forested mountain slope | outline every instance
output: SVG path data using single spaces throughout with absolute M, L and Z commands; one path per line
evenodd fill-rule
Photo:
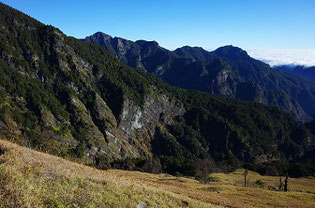
M 307 79 L 311 81 L 315 82 L 315 66 L 299 66 L 285 65 L 282 65 L 273 67 L 274 68 L 277 70 L 283 71 L 305 79 Z
M 227 46 L 219 48 L 213 52 L 209 52 L 199 47 L 192 47 L 186 46 L 173 51 L 169 51 L 159 46 L 157 42 L 151 41 L 131 41 L 117 37 L 113 38 L 110 36 L 99 32 L 84 39 L 84 41 L 98 44 L 104 47 L 124 63 L 134 68 L 149 72 L 162 79 L 172 85 L 187 89 L 199 90 L 213 94 L 217 94 L 252 102 L 257 102 L 276 107 L 280 109 L 288 112 L 301 122 L 306 122 L 315 118 L 315 83 L 303 79 L 295 76 L 272 69 L 270 66 L 252 58 L 243 50 L 239 48 L 231 46 Z
M 56 28 L 42 24 L 26 15 L 3 4 L 0 5 L 0 134 L 3 138 L 53 154 L 72 159 L 100 168 L 116 167 L 129 168 L 138 168 L 149 171 L 163 171 L 174 173 L 178 172 L 189 175 L 193 175 L 199 160 L 204 159 L 215 161 L 218 166 L 229 169 L 247 163 L 251 164 L 279 160 L 289 162 L 311 160 L 314 147 L 314 135 L 289 115 L 274 108 L 195 91 L 189 91 L 170 86 L 151 74 L 130 68 L 122 63 L 102 47 L 66 36 Z

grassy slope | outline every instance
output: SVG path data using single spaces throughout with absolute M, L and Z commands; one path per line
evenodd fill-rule
M 242 180 L 242 170 L 229 174 L 212 174 L 221 182 L 213 182 L 207 185 L 203 185 L 192 179 L 172 176 L 163 174 L 157 175 L 137 172 L 114 170 L 102 171 L 67 161 L 63 159 L 16 145 L 0 139 L 0 207 L 135 207 L 139 202 L 143 202 L 149 207 L 188 207 L 213 207 L 225 206 L 234 207 L 315 207 L 315 179 L 306 178 L 290 179 L 289 187 L 290 191 L 286 193 L 266 190 L 255 187 L 244 188 L 237 184 Z M 251 181 L 262 179 L 269 185 L 276 186 L 277 177 L 263 176 L 250 172 L 249 177 Z
M 106 171 L 102 171 L 85 166 L 70 162 L 66 160 L 43 153 L 38 152 L 4 141 L 0 141 L 0 148 L 2 152 L 0 170 L 0 207 L 135 207 L 140 202 L 144 202 L 149 207 L 153 207 L 157 205 L 160 207 L 180 207 L 184 205 L 182 201 L 189 203 L 192 207 L 218 207 L 198 200 L 192 199 L 187 196 L 183 196 L 152 185 L 146 184 L 142 180 L 125 171 L 118 171 L 114 170 Z M 138 173 L 141 177 L 147 174 Z

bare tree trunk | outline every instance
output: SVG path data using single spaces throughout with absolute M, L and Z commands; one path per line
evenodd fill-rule
M 244 187 L 247 187 L 248 183 L 247 185 L 248 179 L 247 180 L 248 175 L 248 171 L 246 168 L 243 174 L 244 176 Z
M 288 190 L 288 180 L 289 176 L 288 178 L 288 173 L 286 173 L 284 187 L 284 191 L 287 192 Z

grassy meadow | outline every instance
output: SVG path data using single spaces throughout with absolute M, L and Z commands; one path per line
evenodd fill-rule
M 192 178 L 176 177 L 165 174 L 151 174 L 132 171 L 112 170 L 102 171 L 65 160 L 60 158 L 19 146 L 4 140 L 0 140 L 0 207 L 75 207 L 118 207 L 135 208 L 140 201 L 148 207 L 265 207 L 315 207 L 315 178 L 309 178 L 289 179 L 289 192 L 284 192 L 268 190 L 268 186 L 277 188 L 279 184 L 279 177 L 262 176 L 254 172 L 249 172 L 248 178 L 250 187 L 242 187 L 243 175 L 244 170 L 240 169 L 228 174 L 216 173 L 210 175 L 214 182 L 202 184 Z M 258 179 L 265 182 L 264 187 L 258 187 L 255 183 Z

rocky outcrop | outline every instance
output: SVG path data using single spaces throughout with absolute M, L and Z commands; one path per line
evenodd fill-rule
M 162 124 L 168 124 L 172 122 L 173 118 L 177 115 L 183 115 L 184 111 L 183 107 L 177 105 L 166 96 L 161 94 L 159 97 L 147 96 L 145 99 L 144 105 L 142 109 L 134 104 L 130 99 L 125 99 L 124 106 L 120 123 L 119 128 L 121 132 L 128 136 L 133 136 L 135 132 L 141 129 L 145 128 L 151 132 L 154 131 L 155 127 L 154 123 L 158 122 Z
M 120 122 L 116 131 L 112 131 L 115 136 L 111 136 L 112 139 L 117 139 L 122 141 L 121 156 L 126 157 L 125 152 L 131 152 L 135 154 L 131 155 L 127 155 L 127 156 L 140 157 L 138 156 L 148 157 L 152 156 L 150 149 L 150 143 L 155 133 L 156 126 L 161 126 L 172 123 L 175 116 L 181 115 L 185 112 L 183 107 L 177 104 L 164 95 L 161 95 L 157 97 L 151 96 L 146 96 L 144 104 L 142 108 L 136 105 L 133 101 L 128 98 L 125 98 Z M 136 151 L 133 149 L 136 148 Z

